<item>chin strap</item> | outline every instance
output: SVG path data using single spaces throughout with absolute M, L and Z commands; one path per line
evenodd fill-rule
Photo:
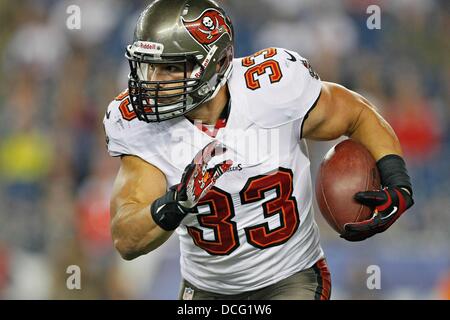
M 215 98 L 220 90 L 227 82 L 231 75 L 233 69 L 233 65 L 231 62 L 230 64 L 226 70 L 220 81 L 216 86 L 215 89 L 213 87 L 213 93 L 209 98 L 205 100 L 205 102 L 209 101 Z

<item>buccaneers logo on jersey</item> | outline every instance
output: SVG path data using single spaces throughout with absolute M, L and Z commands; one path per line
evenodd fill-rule
M 202 45 L 206 46 L 211 44 L 217 41 L 222 35 L 227 34 L 232 40 L 232 33 L 230 25 L 227 22 L 225 17 L 218 11 L 214 9 L 210 9 L 203 12 L 201 16 L 196 19 L 191 21 L 187 21 L 182 18 L 183 23 L 186 28 L 196 41 Z

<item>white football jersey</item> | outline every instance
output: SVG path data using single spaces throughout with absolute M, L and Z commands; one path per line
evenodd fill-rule
M 321 89 L 321 82 L 306 60 L 296 53 L 280 48 L 269 48 L 261 51 L 250 57 L 234 60 L 232 75 L 228 82 L 231 103 L 228 120 L 225 127 L 220 129 L 214 138 L 199 129 L 186 118 L 182 117 L 158 123 L 146 123 L 136 118 L 125 92 L 109 105 L 104 121 L 109 153 L 114 157 L 125 154 L 135 155 L 157 167 L 165 174 L 169 186 L 179 183 L 184 169 L 192 160 L 198 151 L 215 138 L 227 147 L 227 152 L 218 159 L 213 158 L 212 165 L 226 159 L 234 160 L 230 170 L 220 177 L 213 188 L 197 205 L 197 213 L 188 215 L 177 230 L 180 241 L 181 256 L 180 260 L 182 277 L 200 289 L 223 294 L 234 294 L 259 289 L 275 283 L 297 272 L 310 267 L 324 256 L 319 240 L 319 231 L 314 219 L 312 208 L 313 194 L 309 161 L 305 143 L 300 136 L 303 121 L 319 96 Z

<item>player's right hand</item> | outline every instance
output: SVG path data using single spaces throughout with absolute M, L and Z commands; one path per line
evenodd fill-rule
M 229 160 L 224 161 L 216 165 L 212 168 L 208 169 L 208 164 L 211 159 L 226 152 L 226 148 L 218 141 L 214 140 L 207 145 L 201 150 L 197 154 L 189 165 L 185 169 L 180 182 L 176 187 L 176 199 L 181 206 L 188 209 L 195 207 L 201 198 L 205 196 L 208 191 L 213 187 L 218 178 L 226 172 L 231 167 L 233 162 Z

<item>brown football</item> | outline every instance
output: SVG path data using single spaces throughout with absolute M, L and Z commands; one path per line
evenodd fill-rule
M 375 190 L 381 189 L 380 179 L 375 160 L 368 150 L 361 144 L 350 138 L 339 143 L 330 149 L 325 156 L 319 168 L 316 181 L 316 196 L 319 208 L 323 216 L 330 226 L 340 234 L 343 232 L 345 223 L 359 222 L 370 218 L 371 214 L 370 208 L 362 205 L 354 200 L 354 194 L 360 191 Z

